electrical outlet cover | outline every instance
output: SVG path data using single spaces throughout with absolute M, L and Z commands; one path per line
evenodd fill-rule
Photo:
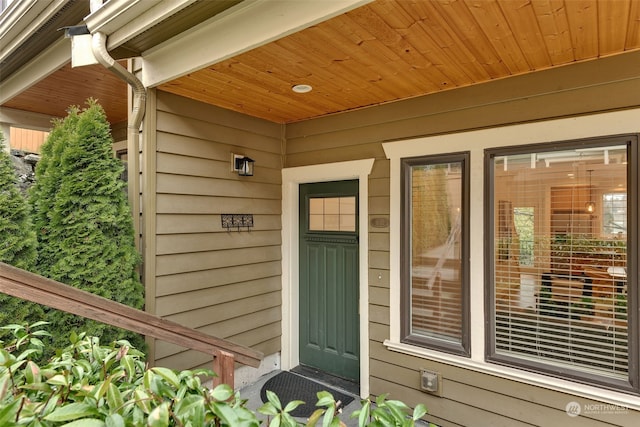
M 441 374 L 431 371 L 422 369 L 421 372 L 421 389 L 431 394 L 441 396 L 442 379 Z

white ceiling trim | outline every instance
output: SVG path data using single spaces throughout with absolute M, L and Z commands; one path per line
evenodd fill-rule
M 24 128 L 46 131 L 50 130 L 52 126 L 52 120 L 58 117 L 46 115 L 40 113 L 36 113 L 4 107 L 0 107 L 0 123 L 18 126 Z
M 327 1 L 271 0 L 247 0 L 194 28 L 148 51 L 143 53 L 142 81 L 146 87 L 153 87 L 224 60 L 283 37 L 368 3 L 373 0 L 337 0 Z
M 70 39 L 62 38 L 47 49 L 37 56 L 11 76 L 0 84 L 0 106 L 59 69 L 70 61 L 71 57 Z

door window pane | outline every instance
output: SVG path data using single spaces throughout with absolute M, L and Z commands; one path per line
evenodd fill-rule
M 356 232 L 356 196 L 348 196 L 346 197 L 314 197 L 309 199 L 309 231 L 331 231 Z

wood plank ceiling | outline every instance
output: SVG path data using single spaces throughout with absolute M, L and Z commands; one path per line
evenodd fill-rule
M 165 84 L 160 89 L 272 121 L 285 123 L 470 85 L 620 53 L 640 48 L 640 0 L 445 0 L 431 1 L 379 0 L 373 3 L 267 45 Z M 292 93 L 291 86 L 301 83 L 310 85 L 315 89 L 307 94 Z
M 40 113 L 56 117 L 64 117 L 69 107 L 74 105 L 84 108 L 88 99 L 93 97 L 104 108 L 108 119 L 111 123 L 118 123 L 127 121 L 127 84 L 101 65 L 94 65 L 78 68 L 73 68 L 68 64 L 45 79 L 3 105 L 6 107 Z M 120 63 L 126 66 L 126 61 Z
M 278 123 L 288 123 L 523 74 L 640 49 L 640 0 L 378 0 L 372 3 L 266 45 L 162 85 L 159 89 Z M 314 89 L 305 95 L 291 91 L 294 84 L 310 84 Z

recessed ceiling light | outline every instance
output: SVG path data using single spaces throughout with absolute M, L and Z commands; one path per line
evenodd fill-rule
M 297 84 L 293 86 L 292 85 L 292 90 L 297 93 L 307 93 L 311 91 L 312 90 L 312 86 L 307 84 Z

